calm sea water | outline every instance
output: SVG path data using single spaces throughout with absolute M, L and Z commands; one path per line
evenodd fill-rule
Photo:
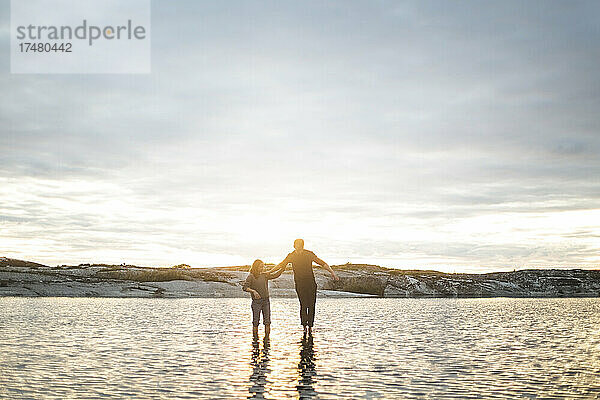
M 273 329 L 270 345 L 253 344 L 250 332 L 250 301 L 246 299 L 111 299 L 89 298 L 0 298 L 0 398 L 17 398 L 356 398 L 594 398 L 600 398 L 600 299 L 318 299 L 316 327 L 313 340 L 303 340 L 297 317 L 297 301 L 293 299 L 272 299 Z

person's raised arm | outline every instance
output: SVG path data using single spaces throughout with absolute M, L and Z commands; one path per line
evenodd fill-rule
M 283 265 L 279 264 L 277 266 L 267 272 L 267 279 L 269 279 L 269 280 L 278 278 L 285 270 L 287 265 Z
M 329 265 L 325 262 L 319 258 L 315 255 L 313 261 L 320 266 L 328 271 L 331 275 L 333 280 L 339 280 L 339 279 L 335 273 Z
M 280 269 L 283 270 L 280 272 L 283 272 L 289 262 L 290 254 L 288 254 L 285 259 L 281 262 L 275 267 L 271 270 L 272 272 L 276 271 Z
M 287 266 L 289 257 L 289 254 L 282 262 L 278 264 L 274 267 L 271 270 L 267 271 L 267 279 L 275 279 L 279 277 L 285 270 Z

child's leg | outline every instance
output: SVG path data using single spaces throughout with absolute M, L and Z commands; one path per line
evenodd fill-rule
M 260 302 L 257 300 L 252 300 L 252 305 L 251 305 L 253 316 L 252 325 L 253 323 L 253 335 L 255 338 L 258 337 L 258 328 L 260 320 L 261 306 Z
M 265 328 L 265 339 L 269 339 L 268 338 L 270 334 L 271 314 L 270 307 L 270 298 L 265 298 L 264 301 L 262 309 L 263 315 L 263 321 Z

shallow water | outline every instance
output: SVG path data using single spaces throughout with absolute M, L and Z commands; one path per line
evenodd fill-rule
M 272 398 L 512 398 L 600 398 L 600 299 L 318 299 L 314 340 L 303 340 L 297 317 L 297 300 L 272 298 L 273 330 L 270 345 L 253 344 L 250 333 L 250 301 L 246 299 L 114 299 L 92 298 L 0 298 L 0 398 Z

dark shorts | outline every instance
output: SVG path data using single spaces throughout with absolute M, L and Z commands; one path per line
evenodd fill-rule
M 253 316 L 253 326 L 258 326 L 260 322 L 260 317 L 261 311 L 263 316 L 263 325 L 270 325 L 271 323 L 270 302 L 269 298 L 262 298 L 260 299 L 253 299 L 251 305 Z

